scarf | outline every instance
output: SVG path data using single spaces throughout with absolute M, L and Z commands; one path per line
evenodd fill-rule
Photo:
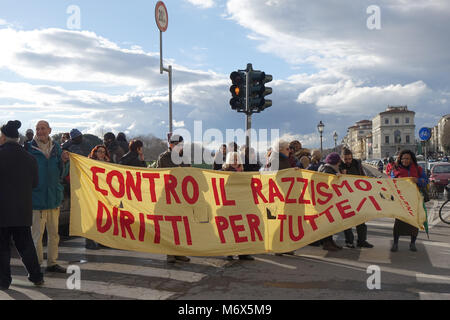
M 42 152 L 47 159 L 49 159 L 53 148 L 53 144 L 51 139 L 49 136 L 48 142 L 44 143 L 40 141 L 36 138 L 34 140 L 37 144 L 38 145 L 38 149 Z

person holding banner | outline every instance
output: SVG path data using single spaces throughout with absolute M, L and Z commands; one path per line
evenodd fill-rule
M 172 135 L 169 141 L 169 150 L 168 150 L 160 155 L 157 161 L 157 168 L 163 168 L 186 167 L 191 167 L 191 164 L 186 163 L 186 159 L 183 158 L 183 144 L 184 140 L 182 136 L 178 135 Z M 167 255 L 167 263 L 176 263 L 176 261 L 189 262 L 190 260 L 188 257 L 182 256 Z M 178 164 L 175 162 L 180 162 Z
M 422 168 L 417 163 L 416 155 L 410 150 L 402 150 L 400 153 L 391 171 L 391 178 L 412 178 L 419 188 L 424 187 L 428 184 L 428 177 Z M 390 252 L 398 252 L 398 247 L 399 237 L 403 235 L 409 236 L 411 237 L 410 248 L 411 251 L 416 252 L 417 248 L 415 244 L 418 234 L 418 228 L 410 225 L 396 218 L 393 231 L 394 242 Z
M 141 167 L 146 168 L 147 166 L 146 162 L 144 160 L 143 146 L 143 142 L 140 140 L 132 140 L 129 145 L 129 152 L 122 157 L 119 162 L 119 164 L 124 165 L 136 167 Z
M 227 154 L 227 155 L 225 163 L 223 166 L 222 171 L 235 172 L 243 172 L 244 170 L 244 166 L 242 162 L 242 160 L 238 152 L 231 152 Z M 252 261 L 255 259 L 252 256 L 248 255 L 239 255 L 239 260 L 243 260 Z M 233 256 L 228 256 L 227 259 L 229 260 L 233 260 Z
M 361 160 L 353 158 L 352 151 L 346 148 L 344 148 L 342 152 L 342 157 L 343 161 L 340 166 L 341 173 L 351 175 L 366 176 L 364 169 L 362 165 Z M 357 242 L 357 246 L 360 248 L 373 248 L 374 246 L 367 241 L 367 227 L 365 223 L 357 226 L 356 229 L 358 237 Z M 352 229 L 344 230 L 346 247 L 354 249 L 355 248 L 354 241 L 354 235 Z
M 340 174 L 340 172 L 339 167 L 341 163 L 341 159 L 338 153 L 332 153 L 327 156 L 327 157 L 325 161 L 325 164 L 320 167 L 318 171 L 324 173 L 336 175 Z M 322 240 L 324 250 L 333 251 L 337 251 L 343 249 L 334 242 L 332 234 Z

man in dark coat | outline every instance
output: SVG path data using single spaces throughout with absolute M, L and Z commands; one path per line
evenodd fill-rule
M 192 167 L 183 157 L 183 137 L 179 135 L 173 135 L 169 141 L 169 149 L 165 152 L 160 155 L 157 162 L 157 168 L 164 168 L 187 167 Z M 175 263 L 176 261 L 189 262 L 190 260 L 188 257 L 182 256 L 167 255 L 167 263 Z
M 112 163 L 119 163 L 120 159 L 124 156 L 126 152 L 120 146 L 116 139 L 116 136 L 111 132 L 104 134 L 104 144 L 107 148 L 110 155 L 111 159 L 110 159 Z
M 340 166 L 340 171 L 344 174 L 364 176 L 366 175 L 363 168 L 360 160 L 354 159 L 351 150 L 345 148 L 342 152 L 343 161 Z M 357 242 L 357 246 L 361 248 L 373 248 L 373 245 L 367 242 L 367 227 L 365 223 L 361 224 L 356 227 L 358 238 Z M 354 235 L 351 228 L 344 231 L 346 242 L 346 246 L 349 248 L 355 248 L 354 243 Z
M 10 264 L 11 255 L 10 240 L 12 236 L 16 247 L 29 274 L 28 279 L 36 285 L 42 285 L 44 282 L 32 236 L 31 230 L 32 222 L 32 189 L 38 186 L 38 168 L 36 160 L 19 145 L 19 135 L 18 130 L 22 124 L 18 121 L 10 121 L 1 128 L 0 139 L 0 176 L 3 180 L 0 184 L 0 290 L 7 290 L 12 282 Z

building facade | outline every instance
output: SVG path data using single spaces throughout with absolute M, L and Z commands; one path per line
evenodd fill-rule
M 408 110 L 408 106 L 389 106 L 386 110 L 375 117 L 372 122 L 372 134 L 373 158 L 377 159 L 381 159 L 396 155 L 396 153 L 404 149 L 408 149 L 416 153 L 415 132 L 415 112 Z
M 367 159 L 368 150 L 367 149 L 367 136 L 372 133 L 372 121 L 368 120 L 361 120 L 347 130 L 347 135 L 343 141 L 347 148 L 349 148 L 352 152 L 354 157 L 358 159 L 363 159 L 363 160 Z

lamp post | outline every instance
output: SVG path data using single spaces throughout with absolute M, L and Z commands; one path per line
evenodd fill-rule
M 337 152 L 337 145 L 338 135 L 336 131 L 335 131 L 333 136 L 335 144 L 335 152 Z
M 325 125 L 324 125 L 322 121 L 321 120 L 317 127 L 320 135 L 321 147 L 321 153 L 323 153 L 323 134 Z

